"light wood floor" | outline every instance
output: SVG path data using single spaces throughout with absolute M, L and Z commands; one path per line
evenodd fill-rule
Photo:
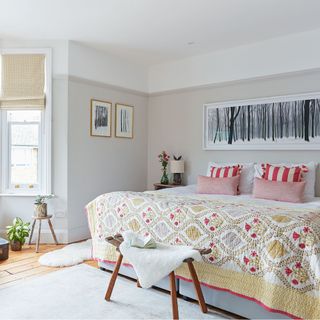
M 46 245 L 44 244 L 40 246 L 40 252 L 35 254 L 35 245 L 25 245 L 21 251 L 16 252 L 10 251 L 9 254 L 9 259 L 4 261 L 0 261 L 0 288 L 11 285 L 15 283 L 24 279 L 41 275 L 59 270 L 62 268 L 56 268 L 41 266 L 38 262 L 39 257 L 43 254 L 47 252 L 55 250 L 64 247 L 64 245 Z M 85 263 L 94 267 L 98 267 L 97 262 L 93 261 L 86 261 Z

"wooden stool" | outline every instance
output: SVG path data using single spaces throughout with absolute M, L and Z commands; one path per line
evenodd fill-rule
M 110 301 L 111 295 L 117 278 L 122 261 L 123 257 L 119 249 L 120 244 L 123 242 L 123 237 L 119 233 L 113 237 L 107 237 L 106 241 L 115 246 L 117 251 L 119 252 L 119 256 L 117 261 L 109 283 L 105 297 L 105 301 Z M 194 258 L 189 258 L 184 260 L 185 263 L 187 263 L 191 277 L 193 281 L 194 286 L 198 300 L 199 305 L 203 313 L 207 313 L 207 309 L 201 288 L 196 271 L 193 264 Z M 179 319 L 178 305 L 177 300 L 177 294 L 176 287 L 175 274 L 173 270 L 169 275 L 170 287 L 172 307 L 173 320 Z M 211 249 L 196 249 L 203 255 L 211 253 Z M 137 279 L 137 286 L 140 287 L 139 281 Z
M 41 230 L 41 226 L 42 220 L 47 220 L 48 222 L 49 227 L 54 240 L 55 244 L 58 245 L 58 243 L 53 227 L 50 219 L 52 218 L 52 215 L 48 215 L 45 217 L 38 217 L 34 216 L 32 217 L 34 221 L 33 222 L 30 236 L 29 241 L 29 246 L 31 243 L 33 234 L 35 226 L 37 220 L 39 220 L 38 237 L 37 236 L 36 249 L 37 254 L 39 251 L 40 240 Z

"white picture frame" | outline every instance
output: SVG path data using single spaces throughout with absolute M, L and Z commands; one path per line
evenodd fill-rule
M 93 99 L 91 99 L 90 110 L 90 135 L 94 137 L 111 137 L 112 133 L 111 126 L 112 128 L 112 104 L 111 102 Z
M 203 109 L 203 149 L 206 150 L 320 150 L 320 93 L 303 94 L 254 99 L 234 101 L 211 103 L 204 104 Z M 308 141 L 303 137 L 295 137 L 296 133 L 292 134 L 296 129 L 298 121 L 297 118 L 303 111 L 305 100 L 310 102 L 306 104 L 309 109 L 309 118 L 311 110 L 317 114 L 313 116 L 314 120 L 307 122 L 313 124 L 313 137 L 309 137 Z M 239 123 L 237 123 L 237 131 L 241 133 L 241 138 L 237 137 L 237 141 L 232 135 L 232 141 L 230 141 L 231 115 L 232 108 L 234 108 L 233 115 L 240 114 L 242 118 L 249 114 L 247 110 L 245 113 L 244 108 L 251 111 L 251 116 L 254 109 L 255 114 L 253 117 L 255 122 L 254 131 L 250 139 L 251 133 L 244 133 L 249 129 L 244 118 L 243 124 L 239 131 Z M 282 114 L 281 118 L 285 121 L 286 133 L 279 137 L 270 137 L 270 128 L 274 128 L 277 123 L 275 119 L 277 114 Z M 218 125 L 217 119 L 224 123 L 224 127 Z M 317 129 L 316 136 L 314 130 L 315 122 L 311 122 L 316 121 Z M 236 116 L 233 124 L 235 127 L 235 121 L 241 122 Z M 263 134 L 260 136 L 261 126 L 263 127 Z M 299 130 L 306 129 L 301 124 Z M 258 122 L 259 114 L 264 110 Z M 219 139 L 215 136 L 218 131 Z M 251 123 L 248 119 L 247 123 Z M 262 126 L 263 120 L 265 122 Z M 249 134 L 249 141 L 247 137 Z
M 134 107 L 132 106 L 119 103 L 116 103 L 115 108 L 115 122 L 116 120 L 115 129 L 115 136 L 121 138 L 127 138 L 131 139 L 133 138 L 134 116 Z

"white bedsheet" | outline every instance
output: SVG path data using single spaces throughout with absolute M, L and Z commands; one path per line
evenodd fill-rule
M 278 201 L 269 200 L 261 199 L 257 199 L 252 196 L 252 194 L 244 194 L 236 196 L 224 195 L 210 195 L 202 194 L 201 197 L 211 200 L 218 199 L 226 200 L 237 201 L 241 202 L 249 200 L 256 202 L 261 205 L 261 204 L 265 204 L 269 206 L 278 206 L 285 205 L 286 207 L 303 208 L 320 208 L 320 197 L 315 197 L 309 199 L 303 203 L 293 203 Z M 166 189 L 162 189 L 156 192 L 165 194 L 188 195 L 195 195 L 200 196 L 196 191 L 196 184 L 182 187 L 170 188 Z

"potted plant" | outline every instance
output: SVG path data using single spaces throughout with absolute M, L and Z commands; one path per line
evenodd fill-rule
M 10 242 L 11 250 L 14 251 L 19 251 L 22 249 L 22 245 L 25 243 L 25 239 L 29 236 L 30 232 L 30 228 L 29 227 L 30 223 L 24 223 L 22 219 L 17 217 L 13 220 L 13 225 L 6 227 L 7 231 L 7 235 Z
M 52 195 L 38 195 L 35 200 L 34 205 L 35 216 L 38 217 L 46 217 L 47 215 L 47 205 L 46 200 L 52 199 L 55 196 L 51 194 Z

